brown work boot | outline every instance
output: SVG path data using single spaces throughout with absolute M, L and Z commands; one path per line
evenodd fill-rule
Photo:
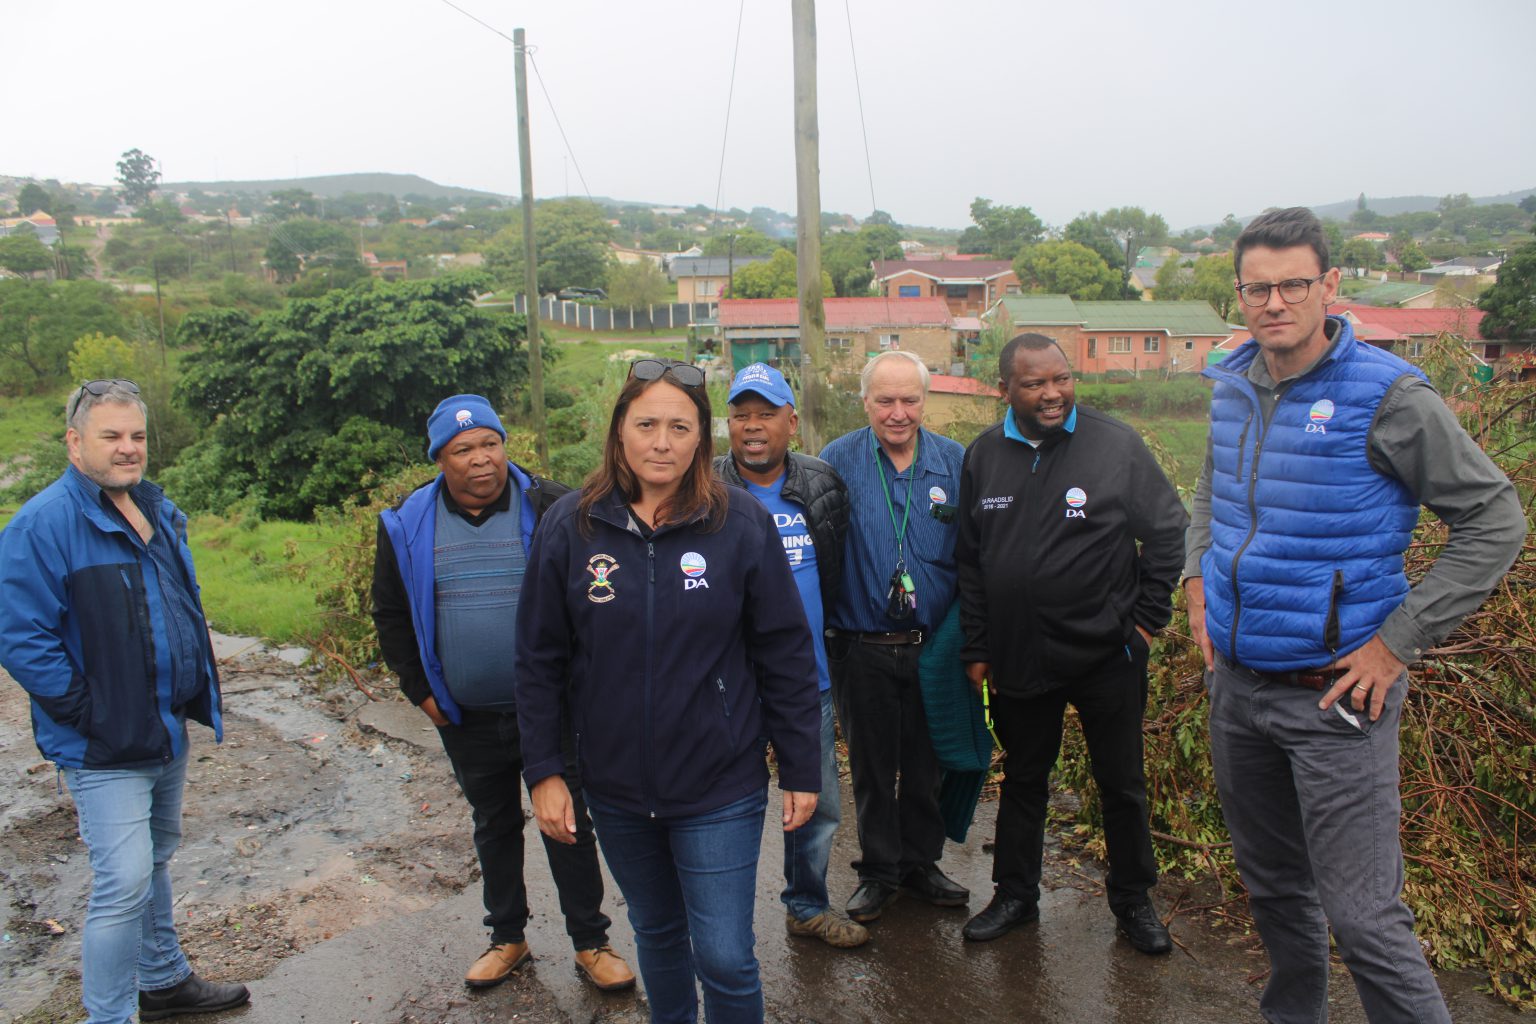
M 635 985 L 635 975 L 624 960 L 608 944 L 594 949 L 578 950 L 575 955 L 576 964 L 598 990 L 608 992 L 629 989 Z
M 786 929 L 791 936 L 820 938 L 829 945 L 838 948 L 855 948 L 868 942 L 869 932 L 864 926 L 841 915 L 828 908 L 821 913 L 803 922 L 786 912 Z
M 488 988 L 499 984 L 507 979 L 513 972 L 531 957 L 527 942 L 511 943 L 493 943 L 470 968 L 465 977 L 465 985 L 474 988 Z

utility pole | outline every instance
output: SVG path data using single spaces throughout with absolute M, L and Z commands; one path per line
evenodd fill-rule
M 521 180 L 521 199 L 524 241 L 526 307 L 525 315 L 528 352 L 531 407 L 537 455 L 542 469 L 547 472 L 549 465 L 542 372 L 542 348 L 539 329 L 533 196 L 526 67 L 525 29 L 517 28 L 514 32 L 516 98 Z
M 237 273 L 231 214 L 227 208 L 225 212 L 230 260 L 230 269 L 231 273 Z
M 797 287 L 799 298 L 799 334 L 801 349 L 801 390 L 802 438 L 808 453 L 819 453 L 823 442 L 818 419 L 822 397 L 819 392 L 825 381 L 825 319 L 821 275 L 819 157 L 814 0 L 792 0 L 795 140 L 797 191 Z

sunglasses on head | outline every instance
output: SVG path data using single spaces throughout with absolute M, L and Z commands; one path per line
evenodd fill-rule
M 644 381 L 654 381 L 669 375 L 672 381 L 685 388 L 697 388 L 703 386 L 705 379 L 703 371 L 689 363 L 651 358 L 637 360 L 631 364 L 630 372 L 632 377 Z
M 135 382 L 125 379 L 99 379 L 84 382 L 76 392 L 70 405 L 66 420 L 71 420 L 83 396 L 87 393 L 97 397 L 107 394 L 109 390 L 115 386 L 135 395 L 140 394 L 140 388 Z

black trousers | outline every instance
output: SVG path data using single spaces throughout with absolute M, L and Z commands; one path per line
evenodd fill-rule
M 941 771 L 930 737 L 918 679 L 919 645 L 868 645 L 847 634 L 827 637 L 826 646 L 838 720 L 848 747 L 861 859 L 853 864 L 861 879 L 897 884 L 912 870 L 937 863 L 942 854 L 944 831 L 938 803 Z
M 1147 692 L 1147 646 L 1137 633 L 1129 645 L 1129 655 L 1115 655 L 1100 669 L 1043 694 L 1025 698 L 997 695 L 990 699 L 995 728 L 1007 753 L 997 821 L 993 881 L 1000 890 L 1024 902 L 1038 902 L 1050 773 L 1059 756 L 1064 712 L 1069 702 L 1077 711 L 1089 752 L 1092 773 L 1101 795 L 1109 863 L 1106 887 L 1109 904 L 1116 911 L 1141 903 L 1157 878 L 1155 857 L 1150 838 L 1143 757 L 1143 723 Z
M 515 712 L 463 710 L 463 723 L 438 728 L 460 788 L 473 811 L 474 843 L 482 871 L 483 896 L 492 943 L 523 942 L 529 911 L 523 873 L 524 849 L 520 736 Z M 594 832 L 569 753 L 565 779 L 572 793 L 577 826 L 576 845 L 559 844 L 541 835 L 568 932 L 577 951 L 606 945 L 610 920 L 602 911 L 603 888 Z

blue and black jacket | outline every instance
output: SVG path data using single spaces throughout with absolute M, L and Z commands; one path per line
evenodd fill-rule
M 183 707 L 174 707 L 170 643 L 165 631 L 167 586 L 145 543 L 122 520 L 103 507 L 101 489 L 71 465 L 60 478 L 25 504 L 0 535 L 0 663 L 30 693 L 34 737 L 43 756 L 61 767 L 95 769 L 145 767 L 169 762 L 186 751 L 186 718 L 208 726 L 222 739 L 221 705 L 217 669 L 205 622 L 197 624 L 209 686 Z M 130 492 L 156 531 L 172 537 L 194 597 L 199 593 L 186 534 L 187 517 L 154 484 L 144 481 Z
M 764 740 L 774 743 L 782 790 L 820 791 L 820 711 L 817 672 L 809 626 L 777 531 L 767 510 L 745 491 L 728 486 L 729 505 L 713 532 L 702 521 L 663 526 L 647 537 L 631 524 L 627 506 L 614 494 L 596 504 L 589 518 L 590 536 L 582 535 L 578 492 L 556 501 L 539 527 L 526 571 L 517 622 L 517 703 L 527 784 L 563 772 L 560 719 L 567 686 L 583 785 L 600 801 L 632 814 L 667 817 L 703 814 L 746 797 L 767 783 Z
M 1203 374 L 1215 381 L 1211 409 L 1211 545 L 1202 558 L 1208 630 L 1215 647 L 1227 658 L 1259 671 L 1284 672 L 1323 667 L 1366 643 L 1409 593 L 1402 559 L 1419 517 L 1419 503 L 1402 482 L 1373 466 L 1369 451 L 1370 432 L 1384 396 L 1397 380 L 1423 372 L 1392 354 L 1358 342 L 1348 321 L 1330 316 L 1336 325 L 1332 349 L 1313 369 L 1277 388 L 1273 409 L 1266 415 L 1246 372 L 1260 350 L 1252 339 Z
M 386 662 L 400 679 L 402 692 L 418 706 L 430 695 L 443 715 L 455 724 L 462 724 L 462 712 L 447 689 L 436 645 L 435 570 L 434 558 L 436 510 L 443 488 L 442 474 L 411 493 L 398 507 L 381 513 L 372 593 L 374 618 Z M 525 551 L 530 550 L 538 519 L 568 487 L 536 476 L 508 461 L 508 496 L 520 501 L 522 538 Z

